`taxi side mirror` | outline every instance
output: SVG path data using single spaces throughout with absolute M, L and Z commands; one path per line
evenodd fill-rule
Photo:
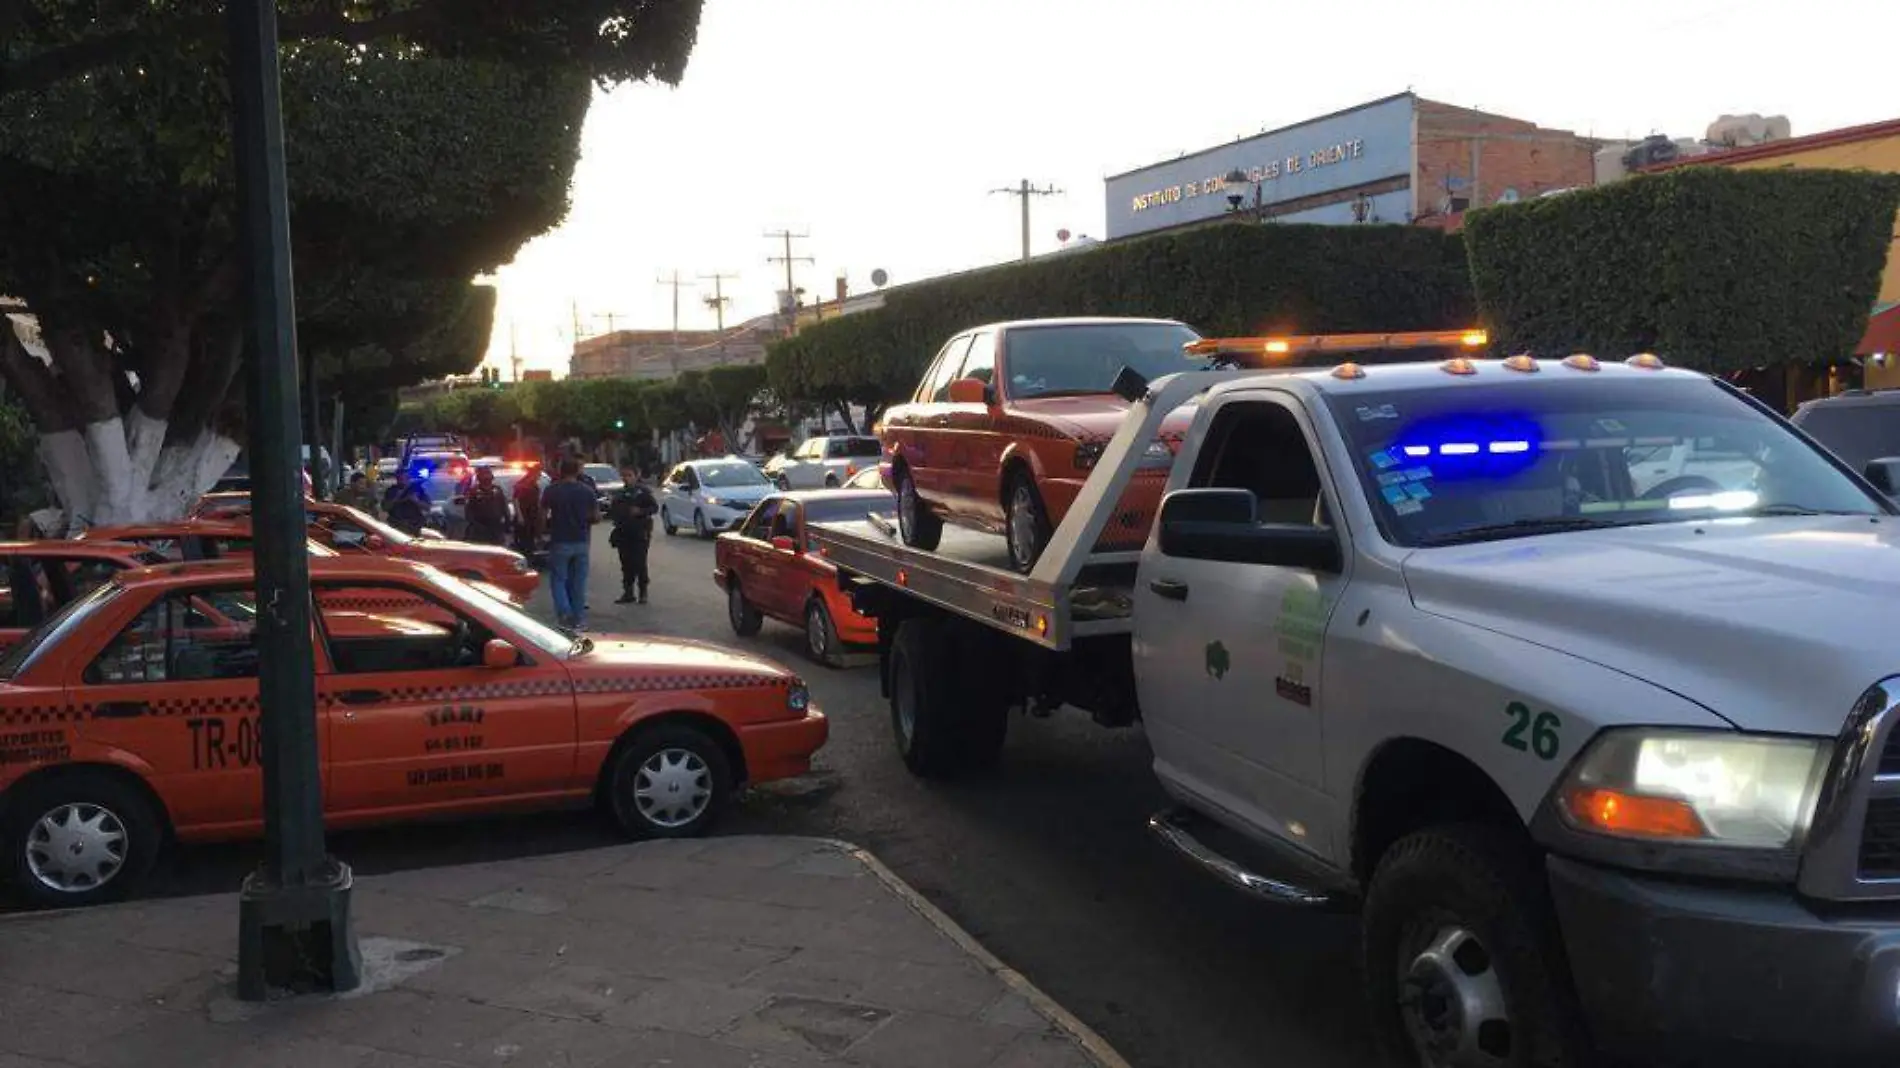
M 965 404 L 989 404 L 993 402 L 993 390 L 989 383 L 974 377 L 953 380 L 948 387 L 948 395 L 950 403 Z
M 483 666 L 490 669 L 505 669 L 518 665 L 518 651 L 510 642 L 497 638 L 488 640 L 483 646 Z
M 791 552 L 796 552 L 794 539 L 788 536 L 782 535 L 778 535 L 771 538 L 771 544 L 774 549 Z
M 370 534 L 364 540 L 362 544 L 368 549 L 372 551 L 381 552 L 387 548 L 387 542 L 380 534 Z
M 1868 481 L 1878 490 L 1890 497 L 1900 496 L 1900 457 L 1886 457 L 1869 461 L 1863 472 Z

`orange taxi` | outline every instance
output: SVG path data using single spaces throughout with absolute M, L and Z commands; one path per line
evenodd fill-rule
M 106 541 L 45 540 L 41 541 L 0 542 L 0 630 L 0 652 L 25 635 L 63 605 L 109 579 L 119 571 L 166 562 L 162 555 L 136 544 Z
M 837 582 L 835 566 L 808 546 L 807 529 L 810 523 L 859 519 L 874 513 L 889 518 L 897 506 L 892 494 L 883 490 L 828 490 L 780 493 L 764 498 L 745 519 L 716 540 L 714 580 L 727 594 L 729 621 L 735 633 L 745 637 L 759 632 L 764 616 L 804 628 L 807 654 L 815 661 L 832 666 L 846 646 L 877 643 L 876 619 L 859 614 Z
M 770 661 L 707 644 L 661 639 L 573 639 L 435 569 L 394 561 L 344 557 L 314 559 L 317 736 L 327 823 L 333 828 L 453 814 L 597 803 L 634 837 L 683 837 L 704 832 L 736 786 L 802 774 L 828 735 L 800 677 Z M 119 896 L 134 887 L 168 837 L 187 842 L 256 836 L 262 831 L 261 762 L 267 716 L 259 707 L 253 578 L 248 562 L 234 560 L 129 570 L 70 604 L 0 658 L 0 876 L 35 904 L 79 905 Z M 445 625 L 336 607 L 355 596 L 391 593 L 428 600 L 451 620 Z
M 304 503 L 310 537 L 341 552 L 382 555 L 430 564 L 459 577 L 504 589 L 516 603 L 526 603 L 538 586 L 540 577 L 521 553 L 499 546 L 409 535 L 358 509 L 333 502 L 309 500 Z M 196 510 L 203 516 L 249 516 L 250 503 L 248 493 L 207 494 Z
M 939 351 L 909 402 L 886 411 L 881 429 L 891 487 L 898 494 L 898 525 L 905 544 L 934 550 L 944 521 L 1005 535 L 1012 567 L 1027 573 L 1070 507 L 1129 406 L 1111 387 L 1125 366 L 1150 379 L 1177 372 L 1207 369 L 1208 360 L 1186 354 L 1184 346 L 1200 338 L 1190 327 L 1168 320 L 1090 318 L 1033 320 L 992 324 L 960 333 Z M 1146 539 L 1172 459 L 1192 414 L 1185 409 L 1168 416 L 1096 549 L 1138 549 Z
M 136 545 L 171 563 L 242 558 L 248 560 L 253 552 L 253 534 L 248 520 L 204 519 L 185 519 L 89 528 L 79 533 L 75 539 L 82 542 L 109 542 Z M 305 546 L 312 557 L 336 556 L 336 551 L 308 539 Z

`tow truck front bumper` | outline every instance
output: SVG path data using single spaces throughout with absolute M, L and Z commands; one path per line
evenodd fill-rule
M 1900 902 L 1821 912 L 1784 890 L 1709 885 L 1642 876 L 1551 855 L 1548 867 L 1554 902 L 1580 1000 L 1595 1039 L 1604 1049 L 1649 1061 L 1688 1055 L 1698 1063 L 1893 1064 L 1900 1058 Z

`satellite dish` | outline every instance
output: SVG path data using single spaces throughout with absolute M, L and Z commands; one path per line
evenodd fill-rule
M 889 275 L 883 268 L 873 269 L 870 277 L 874 286 L 882 287 L 889 281 Z

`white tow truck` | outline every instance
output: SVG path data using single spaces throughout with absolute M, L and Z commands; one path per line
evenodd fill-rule
M 816 525 L 809 538 L 879 624 L 882 673 L 898 750 L 916 774 L 949 775 L 996 759 L 1013 710 L 1078 706 L 1106 725 L 1143 721 L 1160 781 L 1179 807 L 1150 821 L 1165 842 L 1247 893 L 1292 906 L 1360 909 L 1366 982 L 1380 1037 L 1411 1064 L 1574 1066 L 1604 1051 L 1641 1058 L 1757 1056 L 1813 1064 L 1900 1057 L 1900 572 L 1900 509 L 1780 417 L 1725 383 L 1648 357 L 1385 362 L 1411 341 L 1398 337 L 1205 340 L 1189 350 L 1256 366 L 1117 383 L 1132 408 L 1030 575 L 1011 572 L 995 537 L 950 531 L 934 552 L 906 548 L 880 520 Z M 1090 554 L 1164 415 L 1193 405 L 1154 530 L 1140 553 Z M 1259 363 L 1324 359 L 1336 349 L 1365 362 L 1274 370 Z

